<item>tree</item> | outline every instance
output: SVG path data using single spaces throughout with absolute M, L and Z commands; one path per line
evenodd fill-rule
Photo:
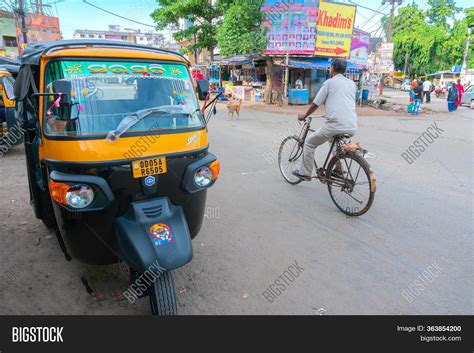
M 454 16 L 458 10 L 453 0 L 428 0 L 430 7 L 425 11 L 413 3 L 399 9 L 399 13 L 394 20 L 394 32 L 393 36 L 394 48 L 394 61 L 396 68 L 403 71 L 407 59 L 407 68 L 409 74 L 423 75 L 441 70 L 446 70 L 455 65 L 461 65 L 463 58 L 465 43 L 468 34 L 467 29 L 474 16 L 473 8 L 465 10 L 465 19 L 455 21 Z
M 435 66 L 433 61 L 439 42 L 444 41 L 446 34 L 443 35 L 443 30 L 439 28 L 437 30 L 425 22 L 426 13 L 414 3 L 399 9 L 399 14 L 394 19 L 394 28 L 396 28 L 393 34 L 394 52 L 394 59 L 395 65 L 398 69 L 403 70 L 405 63 L 405 58 L 408 57 L 408 73 L 423 74 L 433 72 Z
M 430 7 L 427 11 L 427 16 L 430 24 L 439 25 L 446 27 L 448 19 L 453 19 L 456 13 L 458 13 L 461 9 L 457 7 L 454 0 L 428 0 L 428 4 Z
M 474 7 L 469 7 L 471 8 L 466 8 L 464 11 L 466 17 L 465 18 L 467 25 L 471 30 L 472 31 L 474 31 Z M 471 41 L 469 49 L 468 56 L 467 64 L 468 68 L 474 68 L 474 45 L 472 39 L 472 34 L 471 36 Z
M 218 0 L 214 6 L 209 0 L 157 0 L 160 6 L 150 15 L 157 24 L 157 29 L 161 30 L 169 26 L 174 26 L 179 28 L 180 20 L 187 20 L 195 24 L 186 29 L 177 30 L 172 36 L 178 42 L 186 40 L 192 43 L 183 50 L 184 53 L 195 53 L 202 49 L 208 49 L 211 55 L 212 60 L 213 51 L 217 44 L 216 36 L 217 28 L 220 24 L 225 9 L 229 6 L 230 0 Z
M 221 55 L 228 56 L 239 54 L 247 54 L 258 53 L 265 49 L 267 42 L 265 29 L 261 27 L 264 16 L 260 9 L 264 1 L 260 0 L 249 1 L 247 0 L 235 0 L 230 6 L 225 13 L 223 22 L 217 32 L 217 41 Z

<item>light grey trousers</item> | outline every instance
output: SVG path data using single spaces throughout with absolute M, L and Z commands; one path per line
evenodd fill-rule
M 307 136 L 303 152 L 303 157 L 299 173 L 306 176 L 311 176 L 314 165 L 315 151 L 317 147 L 329 141 L 330 144 L 332 144 L 334 136 L 341 134 L 347 134 L 353 136 L 356 134 L 357 130 L 343 130 L 331 128 L 330 126 L 325 125 L 310 135 Z

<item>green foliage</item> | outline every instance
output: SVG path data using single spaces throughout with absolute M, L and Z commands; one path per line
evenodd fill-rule
M 474 31 L 474 7 L 469 7 L 471 8 L 467 8 L 464 10 L 465 16 L 465 20 L 467 24 L 467 26 L 471 28 L 471 31 Z M 471 41 L 469 49 L 468 58 L 468 68 L 474 68 L 474 43 L 472 38 L 473 36 L 471 33 Z
M 267 42 L 265 30 L 259 26 L 265 18 L 260 10 L 264 0 L 255 0 L 251 1 L 245 0 L 236 0 L 230 6 L 225 13 L 224 19 L 222 24 L 217 31 L 217 40 L 221 55 L 228 56 L 239 54 L 247 54 L 258 53 L 265 49 Z
M 218 0 L 216 6 L 212 6 L 211 2 L 207 0 L 158 0 L 159 6 L 151 15 L 157 25 L 157 29 L 161 30 L 171 25 L 179 25 L 179 19 L 187 19 L 195 25 L 185 30 L 176 31 L 173 35 L 174 39 L 179 42 L 185 40 L 192 42 L 184 51 L 185 53 L 194 52 L 200 49 L 207 49 L 211 51 L 217 46 L 216 36 L 217 28 L 220 23 L 220 19 L 223 15 L 224 11 L 230 4 L 232 0 Z
M 395 17 L 393 26 L 394 60 L 396 68 L 403 71 L 407 57 L 407 74 L 423 75 L 441 70 L 446 70 L 455 65 L 461 65 L 463 57 L 468 25 L 470 20 L 468 14 L 472 14 L 472 8 L 466 13 L 466 17 L 462 20 L 454 20 L 454 16 L 458 10 L 453 0 L 428 0 L 430 7 L 425 11 L 413 3 L 399 9 L 399 14 Z M 450 28 L 449 22 L 454 23 Z
M 427 11 L 427 16 L 431 24 L 447 26 L 447 20 L 454 17 L 454 15 L 460 11 L 461 9 L 457 7 L 454 0 L 427 0 L 430 7 Z

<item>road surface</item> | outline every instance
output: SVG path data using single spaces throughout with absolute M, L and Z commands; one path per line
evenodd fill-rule
M 222 173 L 216 186 L 209 192 L 205 223 L 201 232 L 194 242 L 194 260 L 174 273 L 180 314 L 325 314 L 473 314 L 473 236 L 472 232 L 473 168 L 473 118 L 463 114 L 419 116 L 415 119 L 405 116 L 372 116 L 359 118 L 360 131 L 354 141 L 359 141 L 378 157 L 370 161 L 378 179 L 378 190 L 374 204 L 368 214 L 358 219 L 347 218 L 335 208 L 325 186 L 316 182 L 291 186 L 284 182 L 273 158 L 280 142 L 294 124 L 294 116 L 263 112 L 244 107 L 239 120 L 229 121 L 224 105 L 219 105 L 219 112 L 209 125 L 211 151 L 220 158 Z M 127 287 L 126 271 L 118 266 L 95 267 L 65 260 L 53 235 L 35 218 L 29 205 L 28 190 L 23 151 L 18 146 L 0 160 L 0 314 L 146 314 L 150 312 L 147 298 L 131 304 L 115 295 Z M 442 132 L 411 165 L 401 156 L 426 129 L 434 123 Z M 95 295 L 88 294 L 80 277 L 85 278 Z M 326 150 L 325 146 L 318 151 L 319 159 Z M 319 119 L 313 123 L 316 128 L 323 122 Z M 275 295 L 278 282 L 281 294 Z M 288 277 L 289 266 L 294 275 Z

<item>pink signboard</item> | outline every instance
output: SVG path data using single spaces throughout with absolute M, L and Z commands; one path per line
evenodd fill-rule
M 354 28 L 352 38 L 351 50 L 350 54 L 350 58 L 349 60 L 355 64 L 360 65 L 366 67 L 368 59 L 369 52 L 370 38 L 370 34 L 362 31 L 358 29 Z

